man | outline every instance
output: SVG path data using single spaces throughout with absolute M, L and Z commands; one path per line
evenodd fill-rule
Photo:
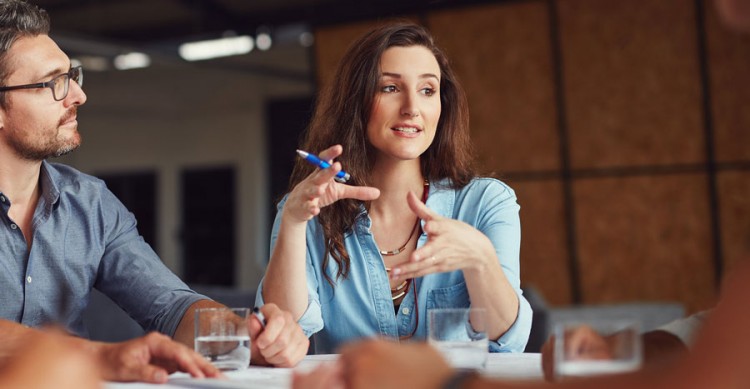
M 0 317 L 10 321 L 0 323 L 0 339 L 7 340 L 34 330 L 26 328 L 55 323 L 82 337 L 86 332 L 80 316 L 88 301 L 91 288 L 95 287 L 115 301 L 147 330 L 161 332 L 186 345 L 193 345 L 194 309 L 222 306 L 192 291 L 164 266 L 153 251 L 138 234 L 134 218 L 100 180 L 63 165 L 48 163 L 46 159 L 71 152 L 80 145 L 81 138 L 77 130 L 77 109 L 88 99 L 82 89 L 83 73 L 79 67 L 72 67 L 69 59 L 48 35 L 50 19 L 44 10 L 20 0 L 0 0 L 0 210 Z M 102 361 L 106 379 L 121 380 L 139 379 L 165 381 L 165 371 L 189 368 L 194 375 L 217 374 L 210 367 L 196 360 L 197 354 L 161 336 L 149 335 L 134 341 L 113 345 L 90 342 L 83 346 Z M 290 315 L 269 304 L 261 309 L 267 320 L 266 329 L 255 319 L 248 321 L 252 342 L 253 363 L 292 367 L 304 356 L 309 342 Z M 135 362 L 137 352 L 142 359 L 170 368 L 153 370 Z M 122 370 L 130 363 L 143 367 L 144 376 Z

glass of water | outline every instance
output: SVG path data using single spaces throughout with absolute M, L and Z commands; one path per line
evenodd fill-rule
M 554 328 L 554 367 L 556 379 L 563 380 L 578 377 L 626 373 L 639 369 L 642 362 L 642 343 L 640 335 L 640 324 L 638 320 L 625 318 L 602 318 L 584 321 L 567 322 L 557 323 Z
M 485 310 L 481 308 L 454 308 L 449 309 L 428 309 L 428 342 L 439 350 L 451 366 L 458 369 L 481 369 L 485 367 L 488 356 L 487 320 Z
M 250 337 L 247 322 L 251 310 L 247 308 L 204 308 L 195 310 L 195 351 L 204 357 L 220 370 L 238 370 L 247 368 L 250 362 Z

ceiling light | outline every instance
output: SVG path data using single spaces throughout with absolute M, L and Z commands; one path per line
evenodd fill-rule
M 149 66 L 151 62 L 150 57 L 146 54 L 138 52 L 129 52 L 131 53 L 122 54 L 115 57 L 113 63 L 116 69 L 121 70 L 133 69 L 140 68 L 144 68 Z
M 228 56 L 247 54 L 253 49 L 254 45 L 253 38 L 249 36 L 236 36 L 217 39 L 185 43 L 179 46 L 179 55 L 184 59 L 188 61 L 196 61 Z
M 271 36 L 267 33 L 259 33 L 256 38 L 255 42 L 258 49 L 264 51 L 270 49 L 270 48 L 272 44 L 272 40 Z
M 313 34 L 307 31 L 303 32 L 299 35 L 299 43 L 304 47 L 308 47 L 312 46 L 314 42 L 314 38 Z

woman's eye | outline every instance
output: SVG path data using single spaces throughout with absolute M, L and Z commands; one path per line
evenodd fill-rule
M 395 85 L 389 85 L 382 87 L 381 91 L 387 93 L 392 93 L 397 91 L 397 89 Z
M 431 96 L 435 94 L 436 92 L 436 90 L 430 87 L 428 87 L 423 89 L 422 88 L 422 93 L 427 96 Z

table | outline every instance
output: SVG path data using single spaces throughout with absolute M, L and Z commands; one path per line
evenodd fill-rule
M 194 388 L 217 389 L 272 389 L 277 388 L 284 389 L 289 388 L 292 370 L 308 371 L 315 368 L 319 363 L 331 363 L 339 357 L 335 354 L 326 355 L 308 355 L 295 369 L 258 367 L 252 366 L 242 371 L 225 373 L 231 380 L 196 380 L 183 373 L 172 374 L 168 383 L 164 385 L 159 385 L 140 383 L 105 383 L 105 389 L 165 389 Z M 500 380 L 543 380 L 540 353 L 493 353 L 489 355 L 486 368 L 482 371 L 482 375 Z

